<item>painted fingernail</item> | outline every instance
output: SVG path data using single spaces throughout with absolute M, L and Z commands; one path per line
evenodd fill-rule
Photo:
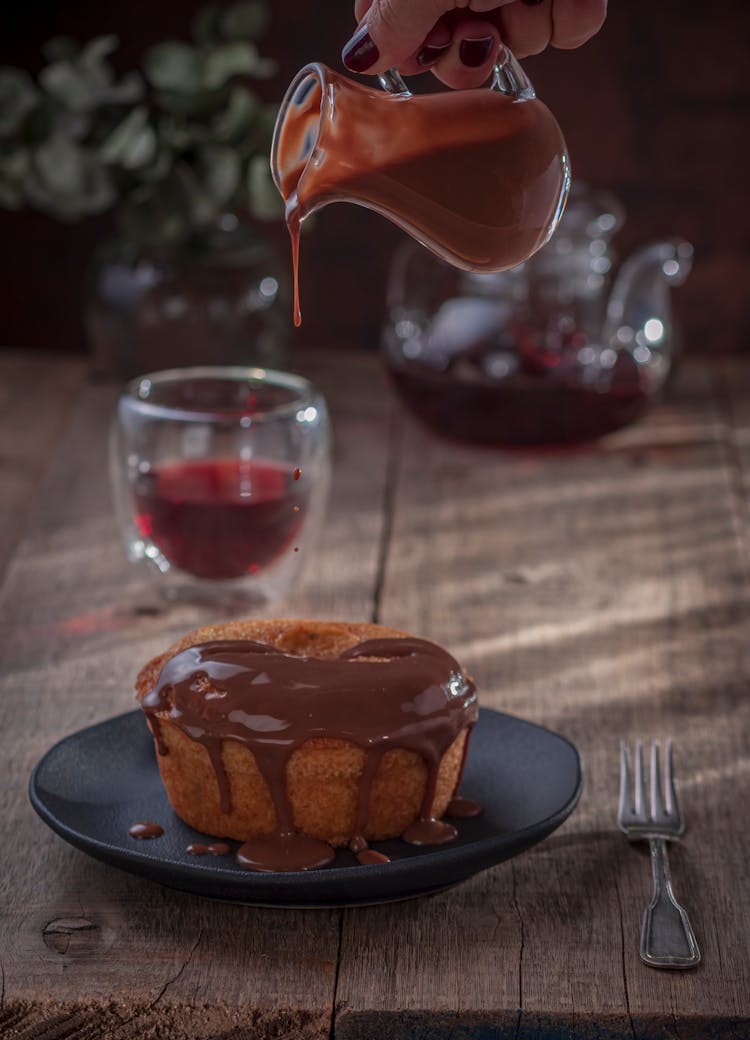
M 544 0 L 521 0 L 522 3 L 528 6 L 533 6 L 538 5 L 544 2 Z
M 427 44 L 419 51 L 416 57 L 416 61 L 420 66 L 425 67 L 433 64 L 448 51 L 451 45 L 450 41 L 446 44 L 438 46 Z
M 494 37 L 489 36 L 484 38 L 474 39 L 463 39 L 460 44 L 459 51 L 459 56 L 462 64 L 470 68 L 475 68 L 481 66 L 486 62 L 495 43 Z
M 452 34 L 449 28 L 443 23 L 438 23 L 425 39 L 422 47 L 415 57 L 417 62 L 421 67 L 426 67 L 434 63 L 447 52 L 452 42 Z
M 364 73 L 379 59 L 379 51 L 369 34 L 367 26 L 363 25 L 358 29 L 342 51 L 342 62 L 351 71 L 357 73 Z

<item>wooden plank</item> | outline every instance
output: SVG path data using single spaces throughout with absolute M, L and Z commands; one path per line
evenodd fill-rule
M 747 556 L 739 535 L 737 490 L 725 458 L 726 424 L 712 399 L 706 368 L 684 367 L 669 401 L 641 423 L 589 450 L 545 454 L 475 451 L 439 441 L 409 422 L 394 496 L 395 508 L 381 604 L 382 620 L 445 643 L 476 677 L 483 703 L 547 724 L 575 741 L 585 758 L 586 786 L 579 809 L 559 832 L 537 849 L 430 900 L 345 913 L 334 1032 L 338 1038 L 556 1037 L 699 1038 L 750 1036 L 750 955 L 746 938 L 750 837 L 738 810 L 747 795 L 750 769 L 747 632 L 749 613 Z M 619 739 L 674 737 L 679 786 L 689 831 L 672 856 L 675 889 L 689 909 L 705 957 L 700 969 L 687 973 L 655 972 L 638 958 L 639 922 L 651 889 L 647 852 L 629 847 L 615 828 Z
M 28 773 L 41 754 L 62 735 L 133 707 L 132 682 L 138 666 L 184 630 L 217 618 L 208 608 L 163 606 L 138 571 L 127 564 L 118 539 L 107 489 L 106 441 L 114 391 L 88 387 L 64 434 L 36 500 L 33 518 L 9 567 L 0 605 L 3 675 L 0 681 L 0 729 L 6 745 L 0 800 L 7 839 L 0 848 L 0 956 L 3 972 L 0 1034 L 17 1040 L 46 1037 L 219 1037 L 329 1037 L 339 938 L 339 912 L 270 910 L 214 903 L 169 890 L 95 862 L 57 839 L 34 815 L 25 796 Z M 332 398 L 337 460 L 331 504 L 321 547 L 311 560 L 307 584 L 283 609 L 292 616 L 371 617 L 379 564 L 388 420 L 386 398 L 370 391 L 371 363 L 364 377 L 354 363 L 344 374 L 335 367 L 319 369 L 320 380 Z
M 21 535 L 25 517 L 35 489 L 49 459 L 50 447 L 76 399 L 86 371 L 83 359 L 59 357 L 45 354 L 7 350 L 0 353 L 0 485 L 2 492 L 0 499 L 0 577 Z

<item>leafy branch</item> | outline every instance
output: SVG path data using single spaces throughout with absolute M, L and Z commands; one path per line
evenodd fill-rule
M 24 69 L 0 67 L 0 207 L 7 209 L 33 208 L 70 222 L 115 208 L 122 234 L 139 242 L 176 243 L 214 222 L 223 212 L 245 212 L 262 219 L 275 219 L 282 210 L 268 171 L 268 155 L 277 106 L 263 103 L 250 85 L 274 73 L 274 63 L 260 54 L 257 43 L 268 23 L 268 9 L 263 0 L 245 0 L 230 6 L 212 5 L 199 11 L 192 26 L 192 43 L 168 39 L 149 48 L 143 56 L 141 71 L 131 71 L 118 78 L 109 58 L 118 46 L 117 36 L 102 36 L 82 45 L 69 38 L 54 38 L 43 47 L 48 62 L 35 81 Z

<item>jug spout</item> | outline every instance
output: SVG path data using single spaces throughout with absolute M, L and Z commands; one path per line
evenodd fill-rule
M 672 312 L 669 289 L 681 285 L 689 274 L 692 266 L 693 248 L 686 240 L 670 239 L 649 244 L 640 248 L 623 263 L 613 286 L 607 306 L 602 342 L 620 350 L 625 349 L 632 353 L 642 374 L 649 384 L 648 391 L 655 392 L 665 380 L 670 364 L 669 352 L 673 342 Z

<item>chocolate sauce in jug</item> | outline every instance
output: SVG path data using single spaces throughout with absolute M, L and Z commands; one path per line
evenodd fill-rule
M 564 139 L 555 119 L 538 99 L 517 100 L 493 89 L 479 89 L 420 95 L 400 95 L 367 88 L 321 66 L 311 66 L 301 72 L 289 92 L 277 129 L 272 161 L 274 177 L 285 202 L 286 218 L 292 241 L 295 295 L 295 325 L 300 325 L 298 270 L 300 224 L 312 211 L 334 201 L 351 201 L 382 213 L 455 266 L 474 271 L 500 271 L 521 263 L 550 237 L 564 201 L 569 175 Z

